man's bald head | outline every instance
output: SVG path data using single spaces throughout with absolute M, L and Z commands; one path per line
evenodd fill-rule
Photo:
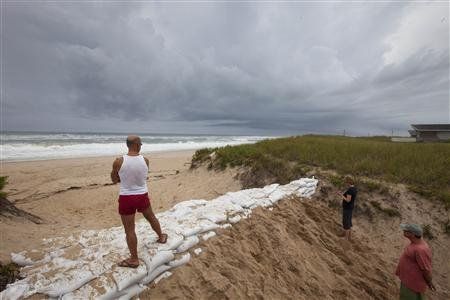
M 142 145 L 140 137 L 136 135 L 129 135 L 127 138 L 126 143 L 128 148 L 134 147 L 132 146 L 134 145 L 142 146 L 140 145 Z

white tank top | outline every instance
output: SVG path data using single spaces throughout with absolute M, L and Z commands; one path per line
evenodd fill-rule
M 144 194 L 148 192 L 148 190 L 146 181 L 148 172 L 148 168 L 144 158 L 142 155 L 134 156 L 123 155 L 123 162 L 120 169 L 118 173 L 120 178 L 120 195 L 135 195 Z

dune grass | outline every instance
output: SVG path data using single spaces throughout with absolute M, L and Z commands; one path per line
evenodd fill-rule
M 7 194 L 3 191 L 3 189 L 5 186 L 7 182 L 7 176 L 0 176 L 0 198 L 6 198 Z
M 210 167 L 221 169 L 231 166 L 248 166 L 255 171 L 263 169 L 278 179 L 280 183 L 285 183 L 304 173 L 310 166 L 333 170 L 342 175 L 349 174 L 356 177 L 368 177 L 395 183 L 405 184 L 413 191 L 427 198 L 442 201 L 450 208 L 450 143 L 392 143 L 387 137 L 360 138 L 336 136 L 312 136 L 307 136 L 283 138 L 262 141 L 255 144 L 234 146 L 212 149 L 205 149 L 199 150 L 200 155 L 195 155 L 193 161 L 198 162 L 207 159 L 210 153 L 215 152 L 214 161 L 210 163 Z

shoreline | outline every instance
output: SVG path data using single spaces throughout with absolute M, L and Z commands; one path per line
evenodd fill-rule
M 0 176 L 8 176 L 8 182 L 3 191 L 8 194 L 7 199 L 13 203 L 17 208 L 42 218 L 42 224 L 36 224 L 25 218 L 14 216 L 0 216 L 0 259 L 1 263 L 10 261 L 10 253 L 39 248 L 43 238 L 64 237 L 85 230 L 97 230 L 122 225 L 117 210 L 117 202 L 119 186 L 111 184 L 110 175 L 113 161 L 118 156 L 101 156 L 97 157 L 89 157 L 1 163 Z M 241 185 L 235 177 L 236 170 L 226 170 L 222 172 L 208 172 L 206 168 L 190 169 L 190 163 L 194 150 L 185 151 L 167 151 L 155 153 L 142 153 L 150 159 L 150 168 L 147 182 L 153 210 L 157 213 L 169 209 L 178 202 L 193 199 L 212 199 L 227 192 L 241 190 Z M 137 218 L 142 217 L 138 213 Z
M 115 155 L 109 155 L 87 156 L 74 156 L 66 157 L 44 158 L 40 158 L 21 160 L 6 160 L 0 159 L 0 165 L 7 164 L 15 163 L 38 162 L 47 162 L 64 160 L 89 159 L 105 158 L 109 158 L 113 159 L 122 155 L 126 153 L 119 154 Z M 173 150 L 168 150 L 158 151 L 160 150 L 153 151 L 141 152 L 143 156 L 155 154 L 159 155 L 160 154 L 166 155 L 177 154 L 183 155 L 184 154 L 192 153 L 192 155 L 201 148 L 197 149 Z

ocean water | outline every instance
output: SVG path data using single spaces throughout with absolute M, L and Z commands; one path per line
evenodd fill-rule
M 3 161 L 17 161 L 40 160 L 79 157 L 85 157 L 119 155 L 126 153 L 127 149 L 125 142 L 126 138 L 126 134 L 105 133 L 46 133 L 24 132 L 5 132 L 0 135 L 1 140 L 0 159 Z M 147 153 L 164 151 L 193 150 L 210 147 L 220 147 L 228 145 L 235 145 L 253 143 L 264 139 L 273 138 L 268 136 L 231 136 L 209 135 L 183 135 L 141 134 L 142 144 L 141 153 Z

